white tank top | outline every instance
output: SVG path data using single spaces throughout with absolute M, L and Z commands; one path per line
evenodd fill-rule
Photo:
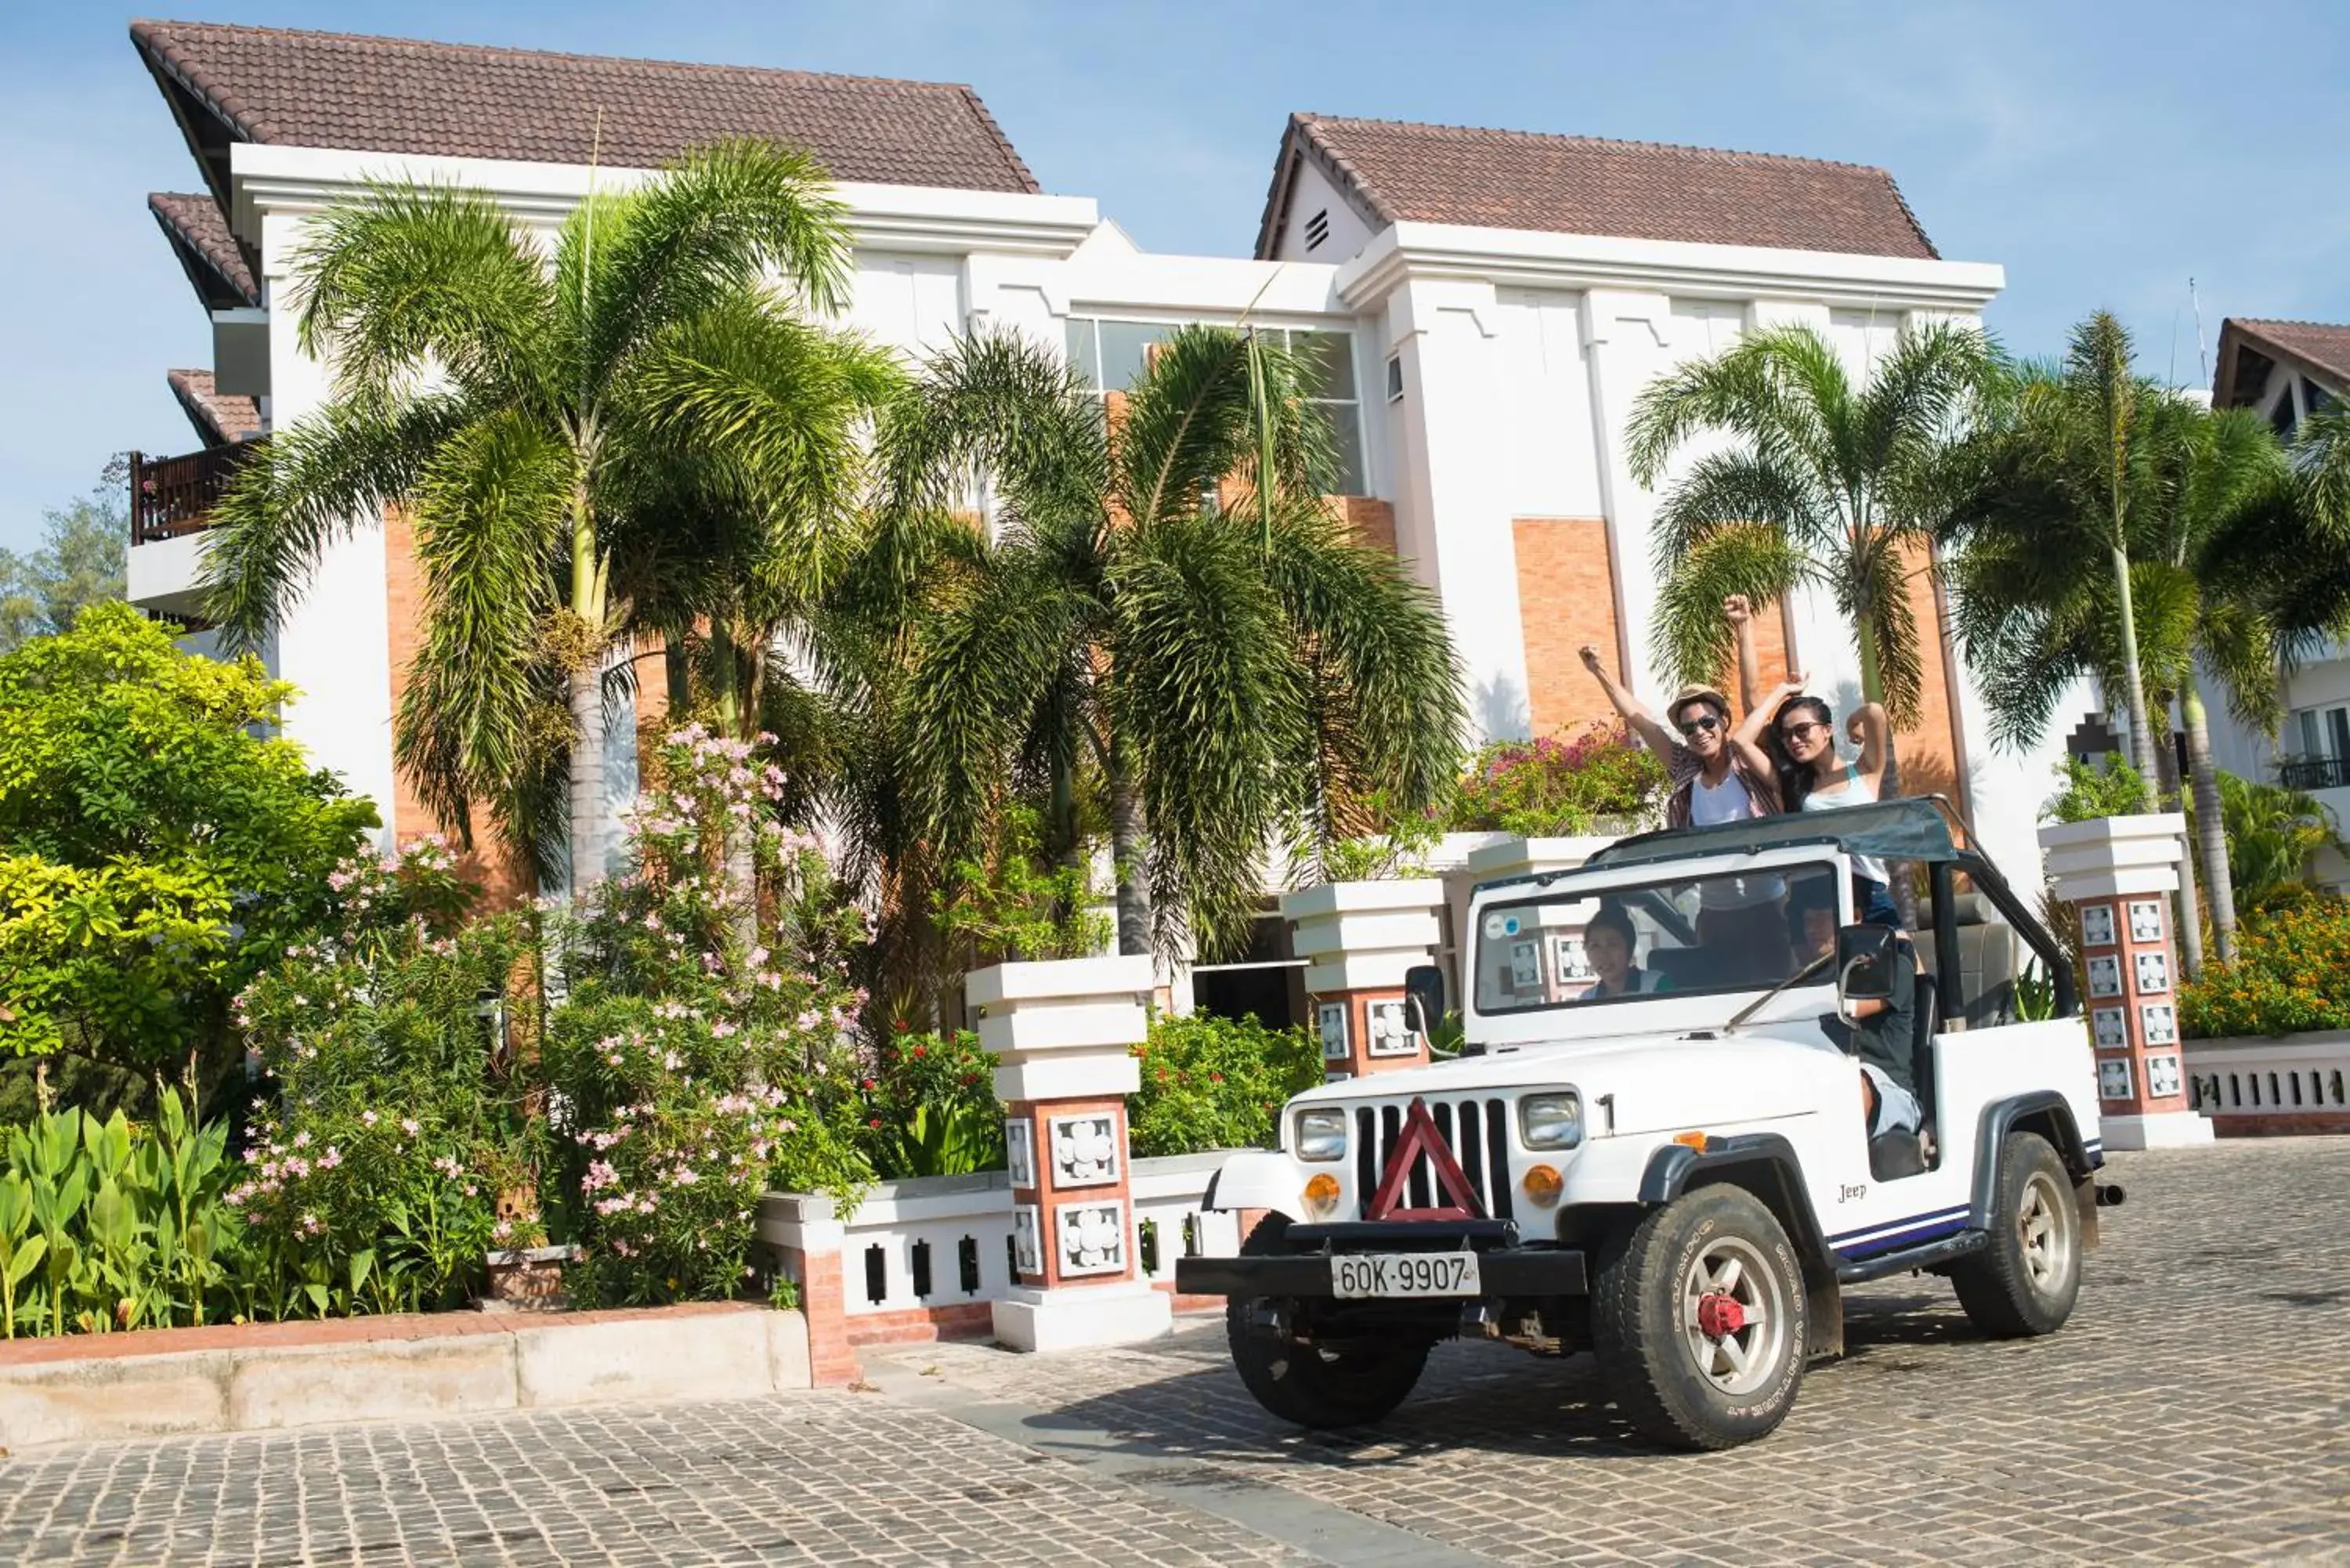
M 1833 810 L 1877 802 L 1877 781 L 1862 777 L 1856 765 L 1848 764 L 1844 769 L 1846 783 L 1843 790 L 1824 796 L 1815 790 L 1804 796 L 1800 809 L 1806 812 Z M 1856 855 L 1850 858 L 1856 874 L 1880 884 L 1889 883 L 1888 871 L 1882 860 L 1874 857 Z

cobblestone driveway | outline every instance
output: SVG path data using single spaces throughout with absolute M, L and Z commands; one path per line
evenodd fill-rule
M 975 1346 L 910 1347 L 868 1362 L 883 1391 L 57 1449 L 0 1464 L 0 1562 L 119 1563 L 2057 1563 L 2350 1561 L 2350 1139 L 2309 1139 L 2116 1158 L 2129 1203 L 2111 1211 L 2074 1324 L 2049 1340 L 1991 1345 L 1976 1338 L 1939 1280 L 1890 1281 L 1857 1293 L 1849 1306 L 1849 1357 L 1814 1371 L 1788 1425 L 1766 1442 L 1721 1456 L 1662 1456 L 1634 1444 L 1602 1403 L 1587 1360 L 1545 1363 L 1488 1346 L 1440 1350 L 1419 1395 L 1377 1434 L 1302 1436 L 1262 1416 L 1229 1375 L 1218 1329 L 1201 1324 L 1147 1350 L 1023 1358 Z

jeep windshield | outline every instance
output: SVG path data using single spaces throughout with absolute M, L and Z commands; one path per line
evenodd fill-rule
M 1542 891 L 1482 906 L 1475 939 L 1476 1011 L 1486 1015 L 1607 1005 L 1669 994 L 1679 997 L 1767 990 L 1798 974 L 1834 945 L 1840 908 L 1834 865 L 1802 862 L 1765 870 L 1666 877 L 1586 891 Z

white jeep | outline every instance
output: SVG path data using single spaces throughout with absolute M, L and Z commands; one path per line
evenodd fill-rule
M 1326 1084 L 1284 1108 L 1277 1149 L 1231 1157 L 1208 1191 L 1211 1209 L 1263 1212 L 1237 1258 L 1180 1260 L 1179 1290 L 1227 1296 L 1230 1345 L 1241 1377 L 1268 1411 L 1309 1428 L 1380 1419 L 1410 1393 L 1433 1343 L 1454 1334 L 1503 1339 L 1541 1355 L 1596 1354 L 1622 1412 L 1650 1438 L 1683 1448 L 1722 1448 L 1768 1434 L 1789 1411 L 1809 1359 L 1842 1354 L 1841 1286 L 1912 1270 L 1948 1275 L 1970 1319 L 1993 1335 L 2045 1334 L 2068 1318 L 2102 1203 L 2121 1196 L 2092 1176 L 2102 1164 L 2093 1060 L 2069 966 L 2057 942 L 1932 801 L 1907 801 L 1625 839 L 1575 870 L 1490 883 L 1474 890 L 1463 947 L 1465 1044 L 1458 1059 Z M 1932 917 L 1915 939 L 1854 922 L 1853 857 L 1923 865 Z M 1971 995 L 1967 937 L 2011 953 L 2009 932 L 2039 957 L 2053 982 L 2052 1017 L 2022 1022 L 2012 985 Z M 1923 1124 L 1871 1135 L 1871 1114 L 1907 1076 Z M 1443 978 L 1431 967 L 1410 975 L 1407 1010 L 1418 1028 L 1443 1012 Z M 1985 900 L 2005 924 L 1961 930 Z M 1865 1058 L 1894 1069 L 1871 1083 Z

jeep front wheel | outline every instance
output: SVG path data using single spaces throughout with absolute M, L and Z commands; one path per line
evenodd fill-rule
M 1297 1345 L 1260 1327 L 1259 1302 L 1235 1297 L 1227 1305 L 1228 1340 L 1236 1370 L 1244 1386 L 1269 1414 L 1303 1427 L 1323 1429 L 1367 1425 L 1390 1414 L 1417 1386 L 1431 1345 L 1426 1339 L 1352 1338 L 1322 1345 Z M 1263 1219 L 1242 1246 L 1243 1256 L 1276 1254 L 1288 1250 L 1284 1237 L 1290 1221 L 1276 1212 Z
M 1808 1337 L 1807 1303 L 1799 1260 L 1782 1226 L 1765 1205 L 1741 1187 L 1717 1185 L 1700 1188 L 1648 1214 L 1603 1251 L 1593 1298 L 1593 1344 L 1620 1410 L 1646 1437 L 1674 1447 L 1714 1450 L 1752 1440 L 1772 1431 L 1791 1409 L 1805 1367 Z
M 2018 1131 L 2005 1137 L 2001 1151 L 1987 1247 L 1951 1267 L 1950 1276 L 1963 1309 L 1977 1327 L 1998 1338 L 2052 1334 L 2067 1320 L 2076 1299 L 2081 1281 L 2082 1231 L 2070 1178 L 2054 1148 L 2038 1133 Z

